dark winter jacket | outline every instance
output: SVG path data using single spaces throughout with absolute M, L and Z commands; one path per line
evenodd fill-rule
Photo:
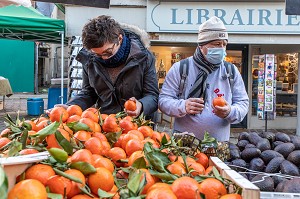
M 130 52 L 124 67 L 120 72 L 116 79 L 115 84 L 111 81 L 108 73 L 103 66 L 99 62 L 95 60 L 93 56 L 83 49 L 77 56 L 77 60 L 83 64 L 83 72 L 82 76 L 83 80 L 82 89 L 80 93 L 67 102 L 68 105 L 75 104 L 79 105 L 84 110 L 94 105 L 99 108 L 101 107 L 100 111 L 107 114 L 116 113 L 124 110 L 124 104 L 130 97 L 134 97 L 142 103 L 143 107 L 143 111 L 145 115 L 153 117 L 153 113 L 158 109 L 158 97 L 159 93 L 155 65 L 155 59 L 152 53 L 147 48 L 147 41 L 149 42 L 147 35 L 141 30 L 130 25 L 129 29 L 124 29 L 125 34 L 131 40 L 131 47 Z

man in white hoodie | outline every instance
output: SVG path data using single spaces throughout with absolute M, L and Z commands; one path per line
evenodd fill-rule
M 193 133 L 197 138 L 202 139 L 206 131 L 219 141 L 229 141 L 230 133 L 230 124 L 241 122 L 247 113 L 249 105 L 249 99 L 241 76 L 236 66 L 232 67 L 234 76 L 232 85 L 228 80 L 227 71 L 224 63 L 224 59 L 226 55 L 226 46 L 228 42 L 228 34 L 222 21 L 217 17 L 212 17 L 208 20 L 199 26 L 198 45 L 193 56 L 188 58 L 188 75 L 185 81 L 186 85 L 183 91 L 183 97 L 180 96 L 180 83 L 182 79 L 180 71 L 180 62 L 175 63 L 167 74 L 159 98 L 159 109 L 164 113 L 175 118 L 174 125 L 174 132 L 186 132 Z M 221 95 L 226 101 L 225 106 L 212 106 L 212 100 Z

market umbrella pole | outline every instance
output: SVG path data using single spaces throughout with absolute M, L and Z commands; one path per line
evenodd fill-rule
M 64 104 L 64 96 L 63 92 L 64 88 L 64 33 L 62 30 L 61 35 L 61 97 L 60 95 L 61 99 L 61 104 Z
M 38 61 L 39 57 L 38 59 L 39 51 L 39 45 L 38 47 L 39 43 L 37 41 L 35 44 L 35 67 L 34 80 L 35 78 L 34 85 L 34 93 L 37 94 L 38 94 Z
M 297 124 L 296 135 L 300 136 L 300 114 L 299 116 L 300 112 L 300 96 L 299 98 L 300 90 L 300 86 L 297 86 L 297 91 L 296 91 L 298 95 L 297 96 Z M 299 71 L 300 66 L 300 62 L 298 61 L 298 85 L 299 85 L 300 69 Z M 298 55 L 298 60 L 299 60 L 300 54 L 299 52 Z

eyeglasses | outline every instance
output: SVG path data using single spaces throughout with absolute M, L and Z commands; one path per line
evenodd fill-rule
M 105 53 L 100 54 L 93 52 L 94 54 L 102 58 L 104 57 L 108 58 L 114 55 L 113 51 L 117 43 L 114 43 L 112 47 L 108 48 L 103 52 Z

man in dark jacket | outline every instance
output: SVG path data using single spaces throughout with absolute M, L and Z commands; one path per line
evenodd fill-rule
M 80 93 L 67 102 L 67 105 L 77 104 L 84 110 L 94 105 L 99 108 L 101 107 L 100 111 L 107 114 L 116 113 L 124 110 L 124 102 L 129 99 L 136 101 L 137 109 L 134 111 L 125 110 L 130 116 L 139 116 L 142 112 L 147 116 L 151 117 L 158 107 L 158 97 L 159 93 L 155 65 L 155 59 L 153 55 L 148 49 L 150 43 L 146 32 L 132 25 L 120 24 L 110 17 L 103 15 L 89 21 L 84 27 L 82 33 L 83 48 L 77 56 L 77 60 L 83 64 L 83 72 L 82 76 L 83 80 L 82 89 Z

